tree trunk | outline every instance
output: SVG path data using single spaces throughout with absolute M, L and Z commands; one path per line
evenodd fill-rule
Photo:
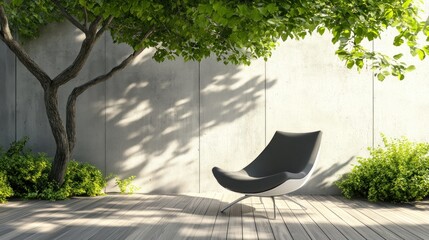
M 76 115 L 76 102 L 78 95 L 74 89 L 71 94 L 70 94 L 67 102 L 66 113 L 66 128 L 69 146 L 69 152 L 72 153 L 75 146 L 76 140 L 76 119 L 75 121 Z
M 57 94 L 58 88 L 54 88 L 50 87 L 45 92 L 45 104 L 47 116 L 50 124 L 51 130 L 55 140 L 56 146 L 56 151 L 51 171 L 49 176 L 50 180 L 57 182 L 60 186 L 63 183 L 65 175 L 67 164 L 70 159 L 70 150 L 66 131 L 59 113 L 58 102 L 58 98 Z

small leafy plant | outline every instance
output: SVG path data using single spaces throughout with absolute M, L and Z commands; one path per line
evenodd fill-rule
M 370 157 L 366 158 L 358 158 L 359 165 L 354 166 L 350 173 L 343 176 L 336 184 L 340 189 L 346 198 L 363 197 L 371 201 L 407 202 L 420 200 L 429 195 L 429 143 L 418 143 L 412 142 L 405 138 L 388 140 L 383 134 L 382 136 L 384 147 L 369 148 Z
M 125 179 L 120 179 L 117 175 L 115 178 L 116 185 L 119 187 L 121 193 L 124 194 L 132 194 L 140 189 L 141 188 L 136 186 L 132 183 L 136 176 L 131 176 Z
M 104 194 L 103 190 L 106 185 L 106 181 L 101 171 L 94 166 L 90 164 L 86 163 L 81 163 L 73 160 L 68 163 L 65 179 L 64 185 L 70 189 L 70 195 L 75 196 L 95 196 Z
M 5 203 L 7 198 L 13 196 L 13 191 L 8 182 L 7 177 L 5 173 L 0 171 L 0 203 Z
M 48 176 L 52 165 L 51 160 L 43 153 L 35 154 L 29 149 L 25 147 L 29 138 L 23 138 L 22 140 L 13 142 L 6 152 L 0 152 L 0 173 L 5 176 L 0 175 L 0 202 L 5 201 L 7 197 L 13 196 L 28 199 L 62 200 L 74 196 L 95 196 L 104 194 L 103 190 L 106 185 L 106 181 L 101 171 L 91 164 L 78 162 L 74 160 L 70 161 L 67 168 L 64 183 L 59 187 L 57 183 L 49 181 Z M 11 192 L 7 187 L 11 187 Z
M 25 147 L 25 146 L 29 138 L 23 138 L 22 140 L 13 142 L 10 146 L 6 153 L 2 154 L 0 157 L 0 170 L 4 172 L 7 176 L 8 181 L 14 192 L 14 196 L 19 197 L 27 198 L 29 193 L 39 192 L 43 188 L 44 183 L 47 181 L 48 175 L 51 165 L 50 159 L 44 154 L 35 154 L 31 152 L 31 150 Z

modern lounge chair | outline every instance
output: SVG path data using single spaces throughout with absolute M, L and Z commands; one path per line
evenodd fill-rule
M 244 196 L 231 203 L 221 211 L 222 213 L 233 205 L 251 196 L 268 197 L 272 197 L 274 208 L 274 219 L 276 216 L 275 201 L 274 197 L 284 195 L 294 191 L 302 187 L 309 179 L 317 162 L 322 133 L 321 131 L 305 133 L 290 133 L 277 131 L 269 143 L 256 159 L 240 171 L 231 172 L 223 170 L 217 167 L 212 168 L 213 174 L 220 185 L 231 191 L 244 194 Z

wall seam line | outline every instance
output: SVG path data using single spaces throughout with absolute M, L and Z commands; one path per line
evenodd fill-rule
M 375 72 L 373 68 L 371 71 L 372 72 L 371 76 L 372 82 L 372 148 L 374 148 L 375 142 Z M 376 51 L 375 50 L 375 45 L 373 40 L 372 42 L 372 52 Z
M 201 193 L 201 61 L 198 61 L 198 184 L 198 192 Z
M 18 117 L 17 119 L 18 109 L 17 103 L 18 99 L 17 97 L 18 95 L 18 86 L 17 67 L 17 58 L 15 54 L 14 55 L 14 73 L 15 91 L 15 95 L 14 108 L 15 106 L 14 113 L 15 131 L 14 134 L 15 135 L 14 137 L 15 141 L 18 141 L 17 133 Z
M 104 172 L 106 178 L 107 176 L 107 82 L 105 82 L 104 85 Z M 108 71 L 107 70 L 107 35 L 105 32 L 104 37 L 104 72 Z
M 264 96 L 265 100 L 264 111 L 265 118 L 264 120 L 265 124 L 264 135 L 264 139 L 265 147 L 267 144 L 267 61 L 264 61 Z

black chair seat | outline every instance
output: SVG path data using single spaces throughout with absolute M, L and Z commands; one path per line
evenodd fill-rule
M 219 184 L 225 188 L 235 192 L 246 194 L 247 193 L 258 193 L 267 191 L 276 187 L 282 184 L 286 181 L 292 179 L 300 179 L 305 177 L 307 175 L 305 173 L 301 173 L 281 172 L 274 174 L 266 176 L 257 177 L 251 176 L 244 170 L 238 171 L 226 171 L 217 167 L 213 167 L 212 171 Z

